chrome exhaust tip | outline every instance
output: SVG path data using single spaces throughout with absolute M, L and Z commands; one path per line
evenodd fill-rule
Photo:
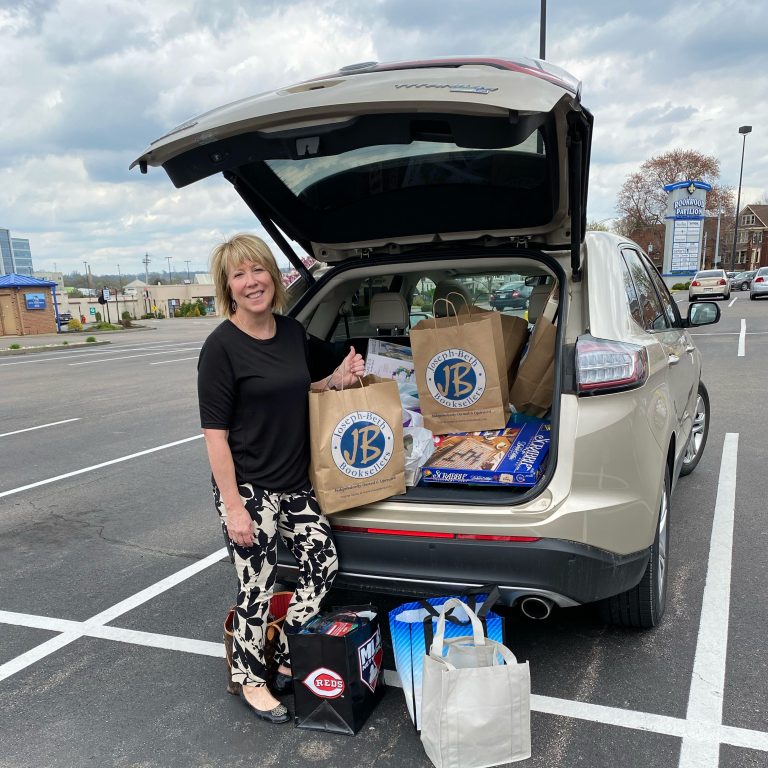
M 520 607 L 523 614 L 528 618 L 534 620 L 545 620 L 550 616 L 554 603 L 549 598 L 536 596 L 525 596 L 520 603 Z

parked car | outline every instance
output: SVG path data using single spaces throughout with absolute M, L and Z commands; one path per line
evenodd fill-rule
M 689 301 L 693 302 L 702 297 L 713 298 L 718 296 L 727 299 L 730 297 L 730 283 L 724 270 L 720 269 L 710 269 L 698 271 L 691 282 L 689 288 Z
M 514 281 L 506 283 L 499 288 L 492 291 L 489 296 L 489 302 L 491 307 L 498 310 L 503 310 L 507 308 L 512 308 L 523 309 L 527 307 L 529 298 L 532 291 L 532 287 L 527 285 L 524 281 Z
M 59 323 L 60 327 L 66 326 L 72 318 L 71 313 L 67 312 L 59 312 Z
M 757 270 L 755 275 L 749 286 L 750 294 L 750 299 L 754 300 L 760 297 L 768 295 L 768 267 L 762 267 Z
M 303 277 L 305 290 L 288 311 L 306 326 L 311 346 L 329 364 L 341 359 L 350 344 L 364 353 L 369 338 L 351 335 L 340 309 L 354 304 L 356 317 L 381 304 L 367 300 L 373 287 L 401 297 L 404 314 L 421 279 L 433 280 L 437 296 L 443 283 L 463 279 L 491 285 L 501 276 L 519 275 L 534 284 L 528 319 L 535 323 L 544 297 L 555 287 L 557 309 L 550 447 L 545 468 L 534 487 L 413 486 L 405 494 L 331 516 L 341 563 L 336 585 L 406 594 L 450 593 L 470 585 L 498 583 L 505 601 L 540 619 L 552 609 L 599 601 L 608 619 L 625 626 L 650 627 L 661 621 L 667 601 L 673 490 L 679 477 L 694 470 L 706 446 L 711 404 L 701 377 L 701 358 L 688 329 L 717 322 L 721 312 L 714 302 L 691 304 L 683 317 L 655 267 L 633 241 L 607 232 L 586 232 L 587 185 L 593 117 L 580 101 L 581 84 L 565 72 L 542 61 L 465 58 L 357 66 L 209 111 L 154 141 L 133 165 L 163 167 L 178 188 L 222 172 Z M 287 238 L 324 264 L 312 276 Z M 281 578 L 296 577 L 296 562 L 281 548 L 279 566 Z M 387 340 L 409 344 L 407 332 Z M 372 315 L 366 328 L 381 327 Z
M 733 277 L 731 278 L 730 283 L 731 290 L 738 290 L 742 291 L 749 290 L 750 284 L 755 275 L 757 270 L 752 270 L 738 273 Z

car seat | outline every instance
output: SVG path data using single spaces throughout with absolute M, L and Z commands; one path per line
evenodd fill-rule
M 468 290 L 461 284 L 457 281 L 452 279 L 447 279 L 437 283 L 434 290 L 433 299 L 433 313 L 435 317 L 444 317 L 448 315 L 453 315 L 457 312 L 461 312 L 464 305 L 464 299 L 469 307 L 473 305 L 473 300 Z M 451 304 L 444 301 L 438 301 L 438 299 L 447 299 Z M 450 296 L 449 294 L 459 294 L 459 296 Z
M 390 335 L 404 334 L 410 323 L 409 309 L 402 294 L 395 292 L 384 292 L 373 295 L 370 304 L 369 324 L 375 331 L 376 335 L 380 335 L 382 331 L 388 331 Z

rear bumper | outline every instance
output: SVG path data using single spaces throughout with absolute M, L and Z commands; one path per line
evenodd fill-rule
M 453 592 L 469 585 L 498 584 L 501 590 L 503 602 L 510 605 L 525 595 L 547 596 L 562 607 L 592 602 L 626 591 L 640 582 L 648 561 L 649 551 L 645 550 L 627 555 L 619 555 L 585 545 L 560 540 L 546 539 L 528 543 L 466 540 L 402 536 L 336 531 L 334 535 L 341 565 L 335 585 L 371 591 L 418 596 Z M 278 558 L 279 574 L 282 579 L 295 580 L 296 564 L 281 544 Z

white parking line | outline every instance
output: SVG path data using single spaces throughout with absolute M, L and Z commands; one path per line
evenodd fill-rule
M 0 434 L 0 438 L 18 434 L 26 432 L 58 425 L 68 423 L 79 420 L 81 419 L 77 417 L 46 424 L 36 426 L 5 433 Z
M 168 350 L 164 350 L 159 352 L 150 352 L 142 354 L 117 357 L 111 357 L 105 360 L 90 360 L 77 363 L 70 363 L 69 366 L 79 366 L 97 363 L 113 362 L 114 361 L 131 359 L 149 356 L 153 356 L 178 352 L 183 350 L 175 349 Z M 194 349 L 201 349 L 201 346 Z
M 139 452 L 107 461 L 67 473 L 9 490 L 0 492 L 0 498 L 41 486 L 108 466 L 126 461 L 195 440 L 202 438 L 202 434 L 186 438 Z
M 109 356 L 125 352 L 138 351 L 144 351 L 166 347 L 172 348 L 168 351 L 183 351 L 183 347 L 199 343 L 199 341 L 192 342 L 153 342 L 143 346 L 132 348 L 128 345 L 115 345 L 108 349 L 101 347 L 96 347 L 92 350 L 77 352 L 72 351 L 52 352 L 50 356 L 44 356 L 45 353 L 35 353 L 34 359 L 1 363 L 0 366 L 20 365 L 40 362 L 59 361 L 65 358 L 70 359 L 84 357 Z
M 193 357 L 183 358 L 174 360 L 162 361 L 154 362 L 149 365 L 156 365 L 173 363 L 183 361 L 194 360 L 198 360 L 198 355 Z
M 737 356 L 745 356 L 745 345 L 746 327 L 746 323 L 745 319 L 741 319 L 741 329 L 739 334 L 738 351 Z
M 727 653 L 733 537 L 738 445 L 739 434 L 725 433 L 710 544 L 707 572 L 686 720 L 701 724 L 701 732 L 684 738 L 680 755 L 679 768 L 717 768 L 719 761 L 719 743 L 710 738 L 710 731 L 721 727 Z
M 228 556 L 228 548 L 224 547 L 205 558 L 185 568 L 107 609 L 75 627 L 68 628 L 61 634 L 35 647 L 0 666 L 0 681 L 5 679 L 85 635 L 144 603 L 202 571 L 215 563 Z M 1 621 L 5 612 L 0 612 Z

